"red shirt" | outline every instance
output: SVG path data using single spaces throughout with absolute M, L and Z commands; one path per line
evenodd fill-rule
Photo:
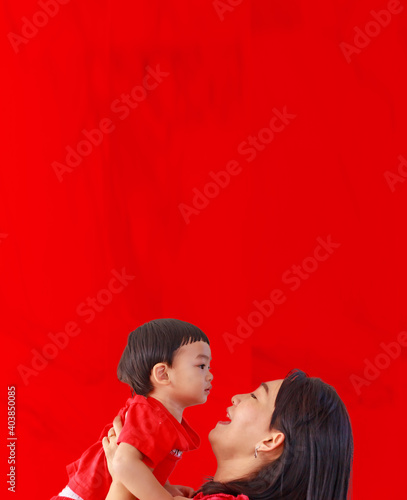
M 124 424 L 117 443 L 124 442 L 136 447 L 144 456 L 143 462 L 153 469 L 153 474 L 163 486 L 183 453 L 183 452 L 196 449 L 200 443 L 199 437 L 187 423 L 184 418 L 180 424 L 165 407 L 157 399 L 136 395 L 129 399 L 119 413 Z M 106 497 L 111 483 L 111 477 L 108 471 L 102 444 L 103 437 L 107 436 L 108 430 L 112 427 L 111 423 L 106 425 L 97 443 L 84 452 L 79 460 L 67 466 L 69 481 L 68 485 L 74 492 L 85 500 L 99 500 Z

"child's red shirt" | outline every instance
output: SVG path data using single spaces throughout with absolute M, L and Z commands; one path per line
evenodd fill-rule
M 153 474 L 163 486 L 184 452 L 196 449 L 200 443 L 199 437 L 183 418 L 180 424 L 165 407 L 157 399 L 137 395 L 127 401 L 125 406 L 119 412 L 124 424 L 117 443 L 125 442 L 137 448 L 144 456 L 143 462 L 153 470 Z M 111 483 L 111 477 L 108 471 L 107 464 L 102 444 L 102 440 L 107 434 L 112 424 L 106 425 L 97 442 L 82 454 L 80 459 L 68 465 L 67 470 L 69 477 L 68 486 L 78 495 L 85 500 L 99 500 L 106 497 Z

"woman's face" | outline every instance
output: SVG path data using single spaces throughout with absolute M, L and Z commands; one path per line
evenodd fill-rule
M 265 439 L 270 432 L 270 424 L 272 415 L 274 410 L 276 397 L 283 380 L 277 380 L 263 383 L 251 393 L 245 394 L 238 394 L 232 397 L 232 406 L 227 408 L 227 421 L 222 421 L 218 422 L 215 428 L 210 432 L 209 437 L 215 455 L 219 458 L 235 458 L 241 456 L 247 456 L 254 455 L 254 451 L 256 446 L 261 440 Z

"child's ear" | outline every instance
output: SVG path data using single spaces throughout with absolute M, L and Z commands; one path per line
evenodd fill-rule
M 151 380 L 154 386 L 161 385 L 167 385 L 170 383 L 169 376 L 169 368 L 167 364 L 165 363 L 158 363 L 152 368 L 151 375 Z

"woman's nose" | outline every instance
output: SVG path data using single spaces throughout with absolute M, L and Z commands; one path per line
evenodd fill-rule
M 234 395 L 231 400 L 232 404 L 233 406 L 234 404 L 234 406 L 239 404 L 241 399 L 240 400 L 240 395 Z

